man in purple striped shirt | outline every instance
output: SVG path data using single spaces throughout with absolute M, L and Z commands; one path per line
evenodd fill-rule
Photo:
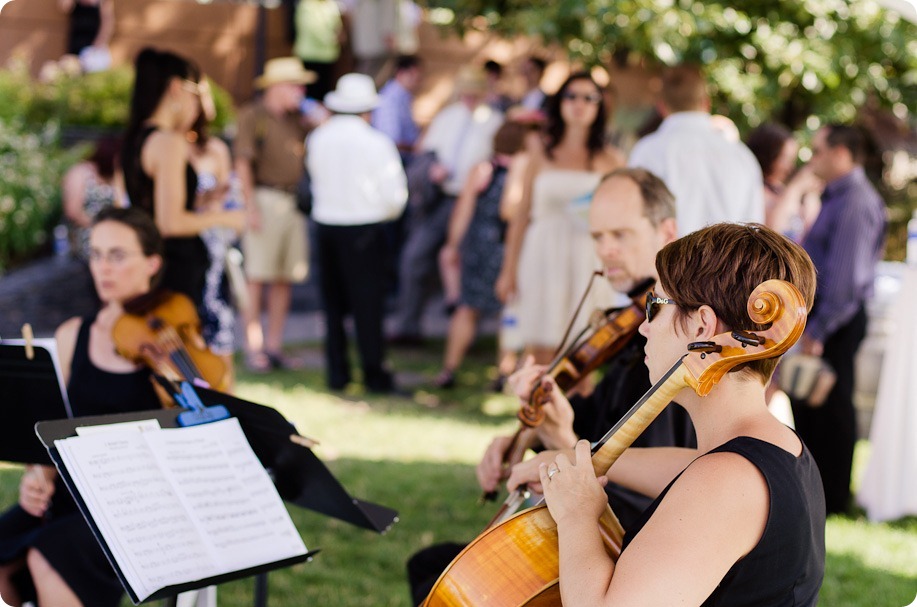
M 395 75 L 379 90 L 379 106 L 372 112 L 371 125 L 388 136 L 395 143 L 405 165 L 409 159 L 421 131 L 414 120 L 412 106 L 415 94 L 419 87 L 422 77 L 422 67 L 419 59 L 414 56 L 402 56 L 397 59 Z
M 813 454 L 822 475 L 828 514 L 847 512 L 850 501 L 850 477 L 856 433 L 856 424 L 853 400 L 855 354 L 866 333 L 867 317 L 864 304 L 872 294 L 876 264 L 881 259 L 885 229 L 885 204 L 863 171 L 864 137 L 855 127 L 832 124 L 819 129 L 813 140 L 810 165 L 814 174 L 827 183 L 822 195 L 822 209 L 803 243 L 818 272 L 818 279 L 815 306 L 809 316 L 802 344 L 805 353 L 822 357 L 837 374 L 837 381 L 823 404 L 816 408 L 803 401 L 794 400 L 792 406 L 797 430 Z

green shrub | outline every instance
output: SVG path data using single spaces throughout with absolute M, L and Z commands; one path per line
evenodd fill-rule
M 129 66 L 83 75 L 75 72 L 65 64 L 50 64 L 42 69 L 42 80 L 31 79 L 25 62 L 13 58 L 0 73 L 0 119 L 9 121 L 21 119 L 30 127 L 40 130 L 53 121 L 65 130 L 71 127 L 89 128 L 117 132 L 124 129 L 128 119 L 130 99 L 134 79 L 133 68 Z M 228 92 L 211 81 L 217 114 L 211 129 L 215 133 L 221 133 L 233 119 L 233 101 Z
M 75 72 L 66 63 L 46 65 L 40 80 L 31 78 L 26 61 L 14 57 L 0 72 L 0 272 L 34 257 L 44 249 L 49 237 L 49 230 L 62 214 L 60 184 L 64 171 L 87 154 L 84 145 L 65 150 L 61 144 L 61 134 L 67 134 L 66 141 L 93 139 L 96 133 L 124 131 L 128 117 L 130 97 L 133 85 L 133 68 L 125 67 L 84 75 Z M 217 115 L 210 131 L 219 135 L 233 118 L 233 103 L 229 94 L 211 81 Z
M 64 172 L 84 154 L 85 150 L 81 147 L 65 150 L 61 149 L 58 143 L 58 131 L 53 125 L 34 133 L 18 121 L 0 120 L 0 272 L 17 262 L 29 258 L 47 242 L 49 230 L 61 215 L 60 183 Z

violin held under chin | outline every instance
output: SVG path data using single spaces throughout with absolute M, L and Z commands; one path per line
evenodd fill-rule
M 144 294 L 124 304 L 125 312 L 115 323 L 113 330 L 113 339 L 119 355 L 138 364 L 144 364 L 156 373 L 172 381 L 186 380 L 193 383 L 204 384 L 218 391 L 225 391 L 230 387 L 231 373 L 226 364 L 220 357 L 209 350 L 200 334 L 200 321 L 193 302 L 185 295 L 165 290 L 160 290 Z

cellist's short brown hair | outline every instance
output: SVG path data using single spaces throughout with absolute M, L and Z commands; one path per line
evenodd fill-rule
M 781 279 L 794 285 L 801 293 L 810 311 L 812 306 L 816 284 L 815 268 L 809 256 L 801 246 L 761 224 L 720 223 L 696 231 L 665 246 L 657 255 L 656 266 L 660 282 L 668 296 L 677 302 L 675 320 L 684 327 L 685 315 L 705 305 L 710 306 L 728 330 L 763 330 L 767 327 L 753 323 L 748 316 L 746 308 L 749 295 L 761 283 L 770 279 Z M 765 383 L 769 380 L 780 357 L 755 361 L 736 367 L 735 371 L 745 369 L 760 376 Z

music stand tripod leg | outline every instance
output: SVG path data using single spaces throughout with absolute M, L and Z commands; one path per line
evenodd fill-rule
M 268 591 L 268 572 L 256 574 L 254 585 L 254 607 L 267 607 Z

